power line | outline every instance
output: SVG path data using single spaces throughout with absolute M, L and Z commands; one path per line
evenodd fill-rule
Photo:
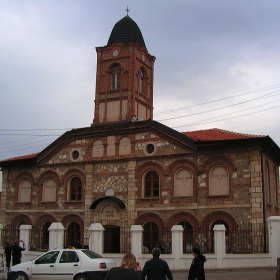
M 179 111 L 180 110 L 188 109 L 191 108 L 199 106 L 216 102 L 233 98 L 246 95 L 255 93 L 260 92 L 266 90 L 270 90 L 275 88 L 279 88 L 280 84 L 276 84 L 271 86 L 270 86 L 247 92 L 246 92 L 231 96 L 218 99 L 201 103 L 192 105 L 179 108 L 176 108 L 159 112 L 154 114 L 155 116 Z
M 250 99 L 246 101 L 241 102 L 229 105 L 218 108 L 216 108 L 200 112 L 198 112 L 181 116 L 166 119 L 162 119 L 158 121 L 164 121 L 176 119 L 185 117 L 189 116 L 198 115 L 215 111 L 223 109 L 232 107 L 243 104 L 254 101 L 265 98 L 270 97 L 272 97 L 267 95 L 269 95 L 276 92 L 280 91 L 279 89 L 278 91 L 277 91 L 267 94 L 261 96 L 256 98 Z M 273 94 L 272 96 L 274 96 Z
M 229 113 L 223 115 L 217 116 L 211 118 L 207 118 L 207 120 L 207 121 L 212 120 L 218 119 L 218 118 L 226 116 L 235 114 L 241 112 L 250 110 L 255 108 L 262 107 L 269 104 L 274 103 L 275 103 L 275 101 L 271 101 L 273 102 L 270 102 L 256 106 L 252 107 L 237 111 Z M 197 124 L 198 125 L 206 121 L 206 120 L 201 120 L 203 121 L 198 121 L 192 124 L 195 124 L 193 125 Z M 259 111 L 258 111 L 256 112 L 261 112 Z M 277 101 L 279 101 L 278 99 Z M 274 108 L 273 106 L 272 108 Z M 213 122 L 215 122 L 214 120 Z
M 231 119 L 242 117 L 254 114 L 265 111 L 280 107 L 280 105 L 279 105 L 265 109 L 250 113 L 246 114 L 233 117 L 227 118 L 216 120 L 213 122 L 218 122 Z M 173 127 L 171 128 L 177 128 L 181 127 L 197 125 L 197 124 L 198 123 L 194 123 L 190 124 L 184 125 Z M 211 123 L 214 121 L 207 122 L 209 121 L 204 121 L 206 122 L 199 122 L 198 124 L 204 124 Z

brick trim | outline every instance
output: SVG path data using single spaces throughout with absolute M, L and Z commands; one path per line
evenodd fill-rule
M 159 230 L 161 230 L 165 227 L 163 219 L 157 214 L 156 214 L 152 212 L 141 213 L 136 219 L 135 222 L 136 226 L 137 224 L 142 226 L 147 222 L 153 222 L 157 224 L 159 228 Z
M 168 219 L 167 224 L 167 226 L 170 230 L 172 227 L 172 226 L 177 224 L 182 221 L 186 221 L 190 223 L 192 225 L 193 229 L 195 229 L 199 227 L 199 222 L 198 218 L 191 213 L 186 211 L 181 211 L 174 214 Z
M 46 222 L 52 222 L 50 223 L 57 222 L 57 220 L 54 216 L 50 214 L 45 213 L 41 215 L 35 220 L 35 226 L 37 229 L 41 229 L 42 225 Z
M 217 220 L 223 220 L 228 224 L 231 229 L 236 227 L 238 226 L 237 223 L 234 218 L 231 214 L 225 211 L 214 211 L 209 213 L 203 218 L 202 223 L 202 225 L 207 228 L 210 228 L 213 223 Z
M 12 219 L 11 223 L 12 227 L 17 228 L 19 227 L 19 224 L 23 222 L 27 224 L 28 225 L 33 225 L 33 223 L 31 219 L 28 215 L 24 214 L 20 214 L 18 215 L 17 215 Z
M 65 184 L 67 185 L 70 178 L 75 176 L 76 178 L 76 176 L 80 178 L 82 182 L 83 185 L 85 185 L 86 181 L 86 177 L 84 172 L 82 170 L 78 169 L 71 169 L 66 172 L 65 173 L 62 178 L 61 182 L 63 183 L 61 184 Z
M 225 156 L 220 156 L 218 157 L 212 157 L 205 161 L 202 167 L 202 169 L 203 173 L 208 174 L 209 174 L 210 171 L 214 166 L 219 165 L 226 167 L 229 171 L 231 175 L 237 169 L 233 162 L 227 157 Z

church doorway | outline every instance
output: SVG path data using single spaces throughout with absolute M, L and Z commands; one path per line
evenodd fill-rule
M 104 230 L 105 228 L 104 235 L 104 253 L 120 253 L 120 227 L 116 226 L 109 225 L 105 226 L 104 224 Z

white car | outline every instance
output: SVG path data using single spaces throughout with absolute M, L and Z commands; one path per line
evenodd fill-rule
M 77 280 L 104 279 L 107 273 L 111 268 L 116 266 L 114 260 L 103 257 L 92 251 L 85 249 L 65 249 L 61 250 L 52 250 L 45 253 L 34 260 L 22 263 L 11 267 L 8 276 L 8 280 L 26 280 L 30 279 L 43 280 L 68 280 L 72 279 Z

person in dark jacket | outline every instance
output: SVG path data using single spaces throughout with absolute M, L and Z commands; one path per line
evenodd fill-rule
M 8 272 L 10 268 L 11 258 L 11 249 L 8 243 L 9 242 L 5 242 L 3 245 L 5 258 L 6 264 L 6 271 Z
M 169 280 L 173 280 L 173 277 L 168 265 L 167 262 L 159 258 L 161 252 L 159 248 L 154 248 L 152 251 L 153 258 L 146 262 L 143 268 L 142 273 L 142 279 L 145 280 L 146 275 L 148 280 L 166 280 L 166 276 Z
M 188 276 L 188 280 L 205 280 L 204 264 L 206 261 L 206 260 L 205 256 L 200 254 L 200 252 L 199 248 L 193 248 L 193 250 L 192 250 L 194 258 L 191 264 Z
M 134 254 L 125 254 L 123 258 L 120 267 L 115 267 L 110 269 L 106 276 L 104 280 L 141 280 L 141 267 L 138 261 L 137 263 Z
M 13 266 L 21 263 L 22 252 L 21 254 L 21 252 L 25 250 L 25 242 L 21 240 L 19 241 L 16 240 L 12 246 L 12 248 L 11 249 L 13 258 L 12 263 Z M 21 241 L 23 245 L 22 247 L 18 245 Z

